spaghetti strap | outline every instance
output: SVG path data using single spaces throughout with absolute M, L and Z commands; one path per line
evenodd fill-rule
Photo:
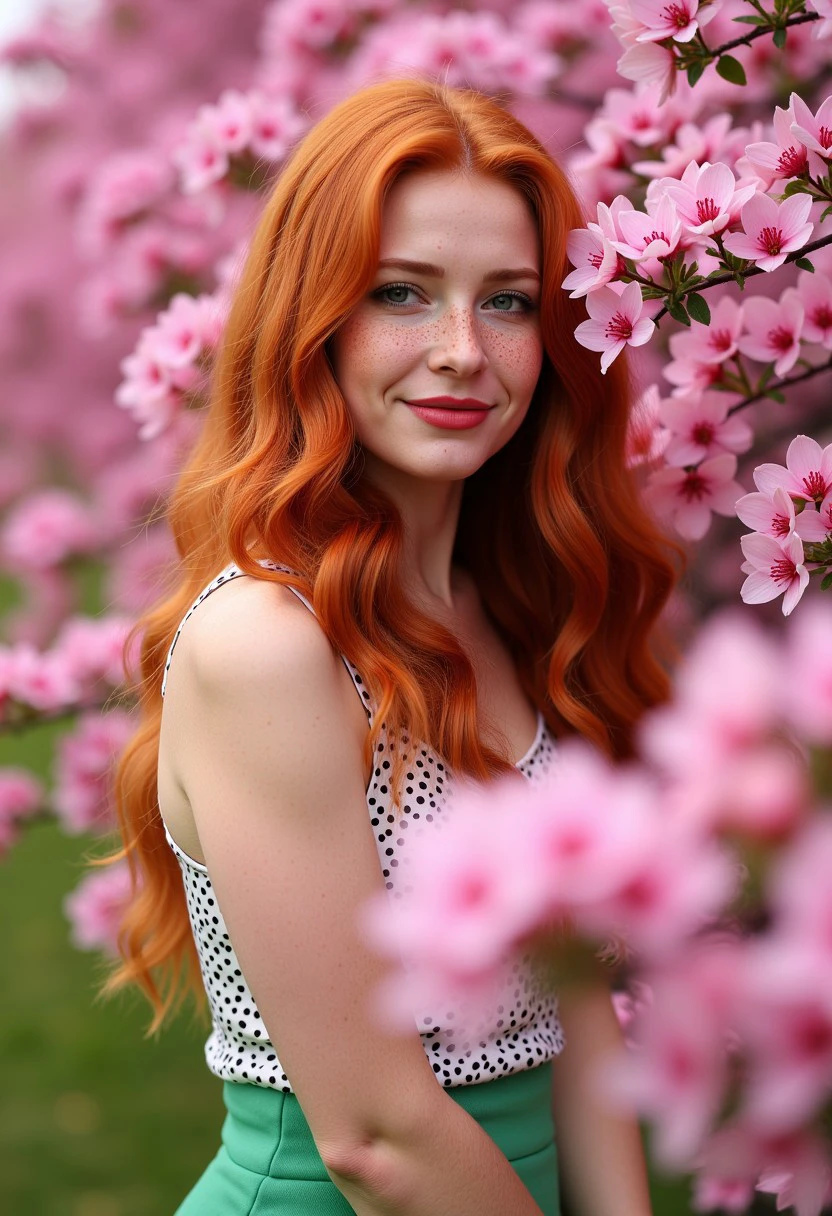
M 165 695 L 168 674 L 173 654 L 184 625 L 199 605 L 210 595 L 220 587 L 236 578 L 245 576 L 246 572 L 242 570 L 234 563 L 229 563 L 218 576 L 201 591 L 181 621 L 167 653 L 161 688 L 161 697 Z M 371 697 L 359 673 L 345 656 L 341 655 L 342 660 L 350 675 L 368 718 L 368 726 L 372 727 L 374 720 L 374 714 Z M 260 559 L 259 564 L 268 569 L 291 574 L 294 572 L 288 567 L 267 559 Z M 293 586 L 289 585 L 289 589 L 314 616 L 315 612 L 313 605 L 306 596 Z

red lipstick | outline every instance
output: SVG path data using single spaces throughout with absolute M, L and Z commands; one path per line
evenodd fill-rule
M 447 396 L 411 400 L 406 403 L 411 410 L 427 423 L 443 429 L 470 429 L 481 424 L 492 407 L 488 403 L 472 398 L 456 398 Z

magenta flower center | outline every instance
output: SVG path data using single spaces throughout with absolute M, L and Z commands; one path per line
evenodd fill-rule
M 796 1044 L 804 1057 L 826 1057 L 832 1049 L 832 1027 L 827 1019 L 816 1011 L 807 1011 L 797 1026 Z
M 790 349 L 794 341 L 794 334 L 785 327 L 781 325 L 769 331 L 767 335 L 768 342 L 772 350 L 784 353 Z
M 709 344 L 714 350 L 721 351 L 728 350 L 732 344 L 732 337 L 730 331 L 726 329 L 712 331 L 709 337 Z
M 772 528 L 776 536 L 788 536 L 791 522 L 788 516 L 778 514 L 773 517 L 772 522 Z
M 821 329 L 825 329 L 832 328 L 832 306 L 824 304 L 817 307 L 811 314 L 811 319 L 814 325 Z
M 659 240 L 664 242 L 669 245 L 670 243 L 667 235 L 663 232 L 652 230 L 649 235 L 645 239 L 644 244 L 644 248 L 654 241 Z
M 706 447 L 712 443 L 714 439 L 715 428 L 712 423 L 702 422 L 695 425 L 692 431 L 692 437 L 695 443 Z
M 605 333 L 607 338 L 617 341 L 627 341 L 632 336 L 633 326 L 629 318 L 619 311 L 614 314 L 610 319 L 607 324 Z
M 603 254 L 599 252 L 591 252 L 588 256 L 589 263 L 596 269 L 600 266 L 603 260 Z
M 832 128 L 821 126 L 818 133 L 818 142 L 825 148 L 829 148 L 832 143 Z
M 802 145 L 796 145 L 788 148 L 782 152 L 778 160 L 779 175 L 784 177 L 799 176 L 808 169 L 808 158 L 807 149 Z
M 812 471 L 801 481 L 807 492 L 806 497 L 820 502 L 824 498 L 826 493 L 830 486 L 819 470 Z
M 757 238 L 759 246 L 770 255 L 776 255 L 780 253 L 783 239 L 782 232 L 779 228 L 771 227 L 765 227 L 760 230 Z
M 770 577 L 776 583 L 790 584 L 796 576 L 796 565 L 792 560 L 784 556 L 783 558 L 774 562 L 770 568 Z
M 715 219 L 719 213 L 719 209 L 713 198 L 709 197 L 702 199 L 697 199 L 697 215 L 700 224 Z
M 469 909 L 479 906 L 484 902 L 488 892 L 488 885 L 480 876 L 470 876 L 460 882 L 456 901 L 459 907 Z
M 671 3 L 661 11 L 668 23 L 676 26 L 680 29 L 684 29 L 690 23 L 690 17 L 689 13 L 684 5 L 677 3 Z
M 680 487 L 680 492 L 688 502 L 700 501 L 708 495 L 709 491 L 709 485 L 705 478 L 700 475 L 695 469 L 687 473 L 685 480 Z

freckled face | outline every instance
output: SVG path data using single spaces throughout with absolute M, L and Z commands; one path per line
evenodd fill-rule
M 333 370 L 352 416 L 370 475 L 383 481 L 393 471 L 428 481 L 456 481 L 471 475 L 512 437 L 524 419 L 541 371 L 542 350 L 538 312 L 540 261 L 537 227 L 526 199 L 508 184 L 486 177 L 444 170 L 418 170 L 400 177 L 388 195 L 382 217 L 378 268 L 371 289 L 332 338 Z

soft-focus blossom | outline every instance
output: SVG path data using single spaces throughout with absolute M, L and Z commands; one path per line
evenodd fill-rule
M 748 424 L 737 415 L 729 416 L 729 410 L 736 399 L 727 393 L 704 392 L 694 397 L 666 399 L 659 408 L 659 420 L 673 434 L 665 453 L 667 463 L 678 467 L 693 465 L 725 451 L 740 453 L 749 449 L 753 439 L 753 434 Z
M 0 769 L 0 856 L 15 840 L 22 822 L 36 813 L 44 804 L 44 791 L 42 783 L 30 772 L 17 768 L 5 767 Z
M 88 689 L 101 679 L 113 688 L 121 685 L 124 679 L 123 660 L 124 647 L 132 622 L 126 617 L 110 615 L 95 619 L 91 618 L 75 617 L 66 621 L 55 642 L 54 649 L 66 663 L 73 679 L 80 688 Z
M 807 603 L 792 623 L 786 637 L 786 660 L 790 676 L 785 692 L 787 711 L 794 728 L 807 740 L 822 746 L 832 746 L 832 609 L 826 599 L 822 599 Z
M 794 532 L 780 541 L 773 537 L 756 533 L 749 534 L 740 538 L 743 555 L 752 568 L 741 589 L 741 597 L 745 603 L 756 604 L 768 602 L 783 594 L 783 615 L 789 615 L 800 600 L 809 582 L 809 573 L 804 564 L 803 543 L 798 535 Z
M 721 158 L 725 142 L 729 138 L 732 121 L 731 114 L 719 113 L 708 119 L 700 125 L 695 122 L 683 122 L 675 132 L 674 141 L 661 149 L 661 159 L 639 161 L 631 165 L 634 171 L 649 178 L 660 178 L 668 176 L 680 179 L 691 162 L 699 164 L 718 162 Z
M 720 454 L 704 461 L 694 469 L 670 468 L 658 470 L 651 475 L 645 494 L 648 502 L 659 518 L 669 518 L 678 532 L 687 540 L 699 540 L 708 531 L 712 512 L 730 516 L 734 514 L 734 505 L 742 490 L 735 478 L 737 464 L 736 455 Z
M 813 38 L 824 38 L 832 36 L 832 0 L 805 0 L 807 9 L 813 11 L 819 15 L 821 20 L 813 26 Z
M 802 303 L 796 293 L 788 294 L 784 292 L 779 302 L 763 296 L 753 296 L 745 302 L 743 311 L 744 331 L 738 341 L 738 347 L 743 353 L 760 362 L 773 362 L 775 375 L 779 377 L 783 376 L 793 367 L 801 352 L 800 341 L 803 329 L 804 311 Z
M 710 1212 L 716 1210 L 723 1212 L 745 1214 L 753 1201 L 754 1189 L 752 1182 L 746 1178 L 733 1178 L 728 1174 L 719 1176 L 700 1173 L 695 1178 L 693 1183 L 692 1212 Z
M 34 493 L 17 504 L 9 513 L 0 533 L 0 544 L 5 558 L 11 565 L 36 570 L 55 566 L 73 556 L 89 552 L 97 542 L 97 530 L 91 510 L 77 495 L 55 488 Z
M 627 436 L 627 467 L 656 462 L 665 450 L 670 440 L 671 432 L 661 425 L 659 418 L 661 399 L 657 385 L 650 385 L 633 404 L 629 421 Z
M 11 698 L 35 709 L 46 713 L 69 707 L 79 699 L 80 688 L 73 674 L 71 664 L 58 652 L 41 653 L 27 643 L 10 649 L 5 657 L 3 678 L 6 691 Z
M 610 365 L 626 345 L 639 346 L 650 340 L 655 328 L 654 321 L 641 316 L 643 305 L 640 288 L 634 281 L 626 286 L 620 296 L 605 287 L 589 293 L 586 298 L 586 305 L 591 319 L 578 325 L 574 335 L 579 343 L 591 350 L 602 352 L 601 371 L 605 374 Z
M 652 42 L 629 46 L 619 60 L 617 66 L 619 74 L 625 78 L 637 82 L 658 86 L 660 90 L 659 99 L 660 103 L 664 101 L 673 93 L 676 83 L 677 72 L 675 55 L 669 48 Z
M 811 196 L 800 194 L 792 196 L 779 205 L 767 195 L 756 194 L 742 207 L 743 233 L 729 233 L 723 239 L 725 248 L 737 257 L 753 261 L 762 269 L 769 272 L 782 265 L 787 255 L 805 245 L 815 226 L 808 219 L 812 204 Z
M 113 765 L 136 727 L 131 715 L 121 710 L 112 710 L 104 714 L 85 714 L 71 733 L 62 737 L 58 744 L 55 771 L 56 786 L 52 803 L 65 831 L 74 834 L 89 830 L 110 831 L 115 825 L 114 810 L 111 800 L 111 785 Z
M 699 1164 L 706 1174 L 730 1178 L 737 1184 L 744 1179 L 755 1185 L 755 1189 L 777 1195 L 777 1210 L 793 1206 L 797 1216 L 821 1216 L 821 1210 L 829 1199 L 832 1180 L 832 1162 L 827 1145 L 814 1131 L 804 1130 L 791 1134 L 770 1134 L 743 1118 L 735 1118 L 710 1137 L 699 1158 Z
M 827 350 L 832 351 L 832 282 L 827 275 L 801 270 L 798 275 L 796 287 L 786 289 L 781 298 L 785 301 L 796 296 L 805 311 L 802 332 L 802 341 L 822 344 Z
M 721 363 L 736 354 L 743 321 L 743 306 L 729 296 L 723 296 L 711 310 L 710 325 L 694 325 L 671 335 L 669 345 L 673 359 L 663 370 L 664 377 L 679 388 L 673 395 L 683 395 L 700 388 L 706 388 L 721 376 Z
M 74 890 L 64 899 L 64 912 L 70 923 L 73 944 L 81 950 L 99 950 L 111 956 L 117 954 L 116 939 L 120 920 L 131 893 L 131 881 L 128 867 L 125 862 L 119 862 L 86 875 Z

